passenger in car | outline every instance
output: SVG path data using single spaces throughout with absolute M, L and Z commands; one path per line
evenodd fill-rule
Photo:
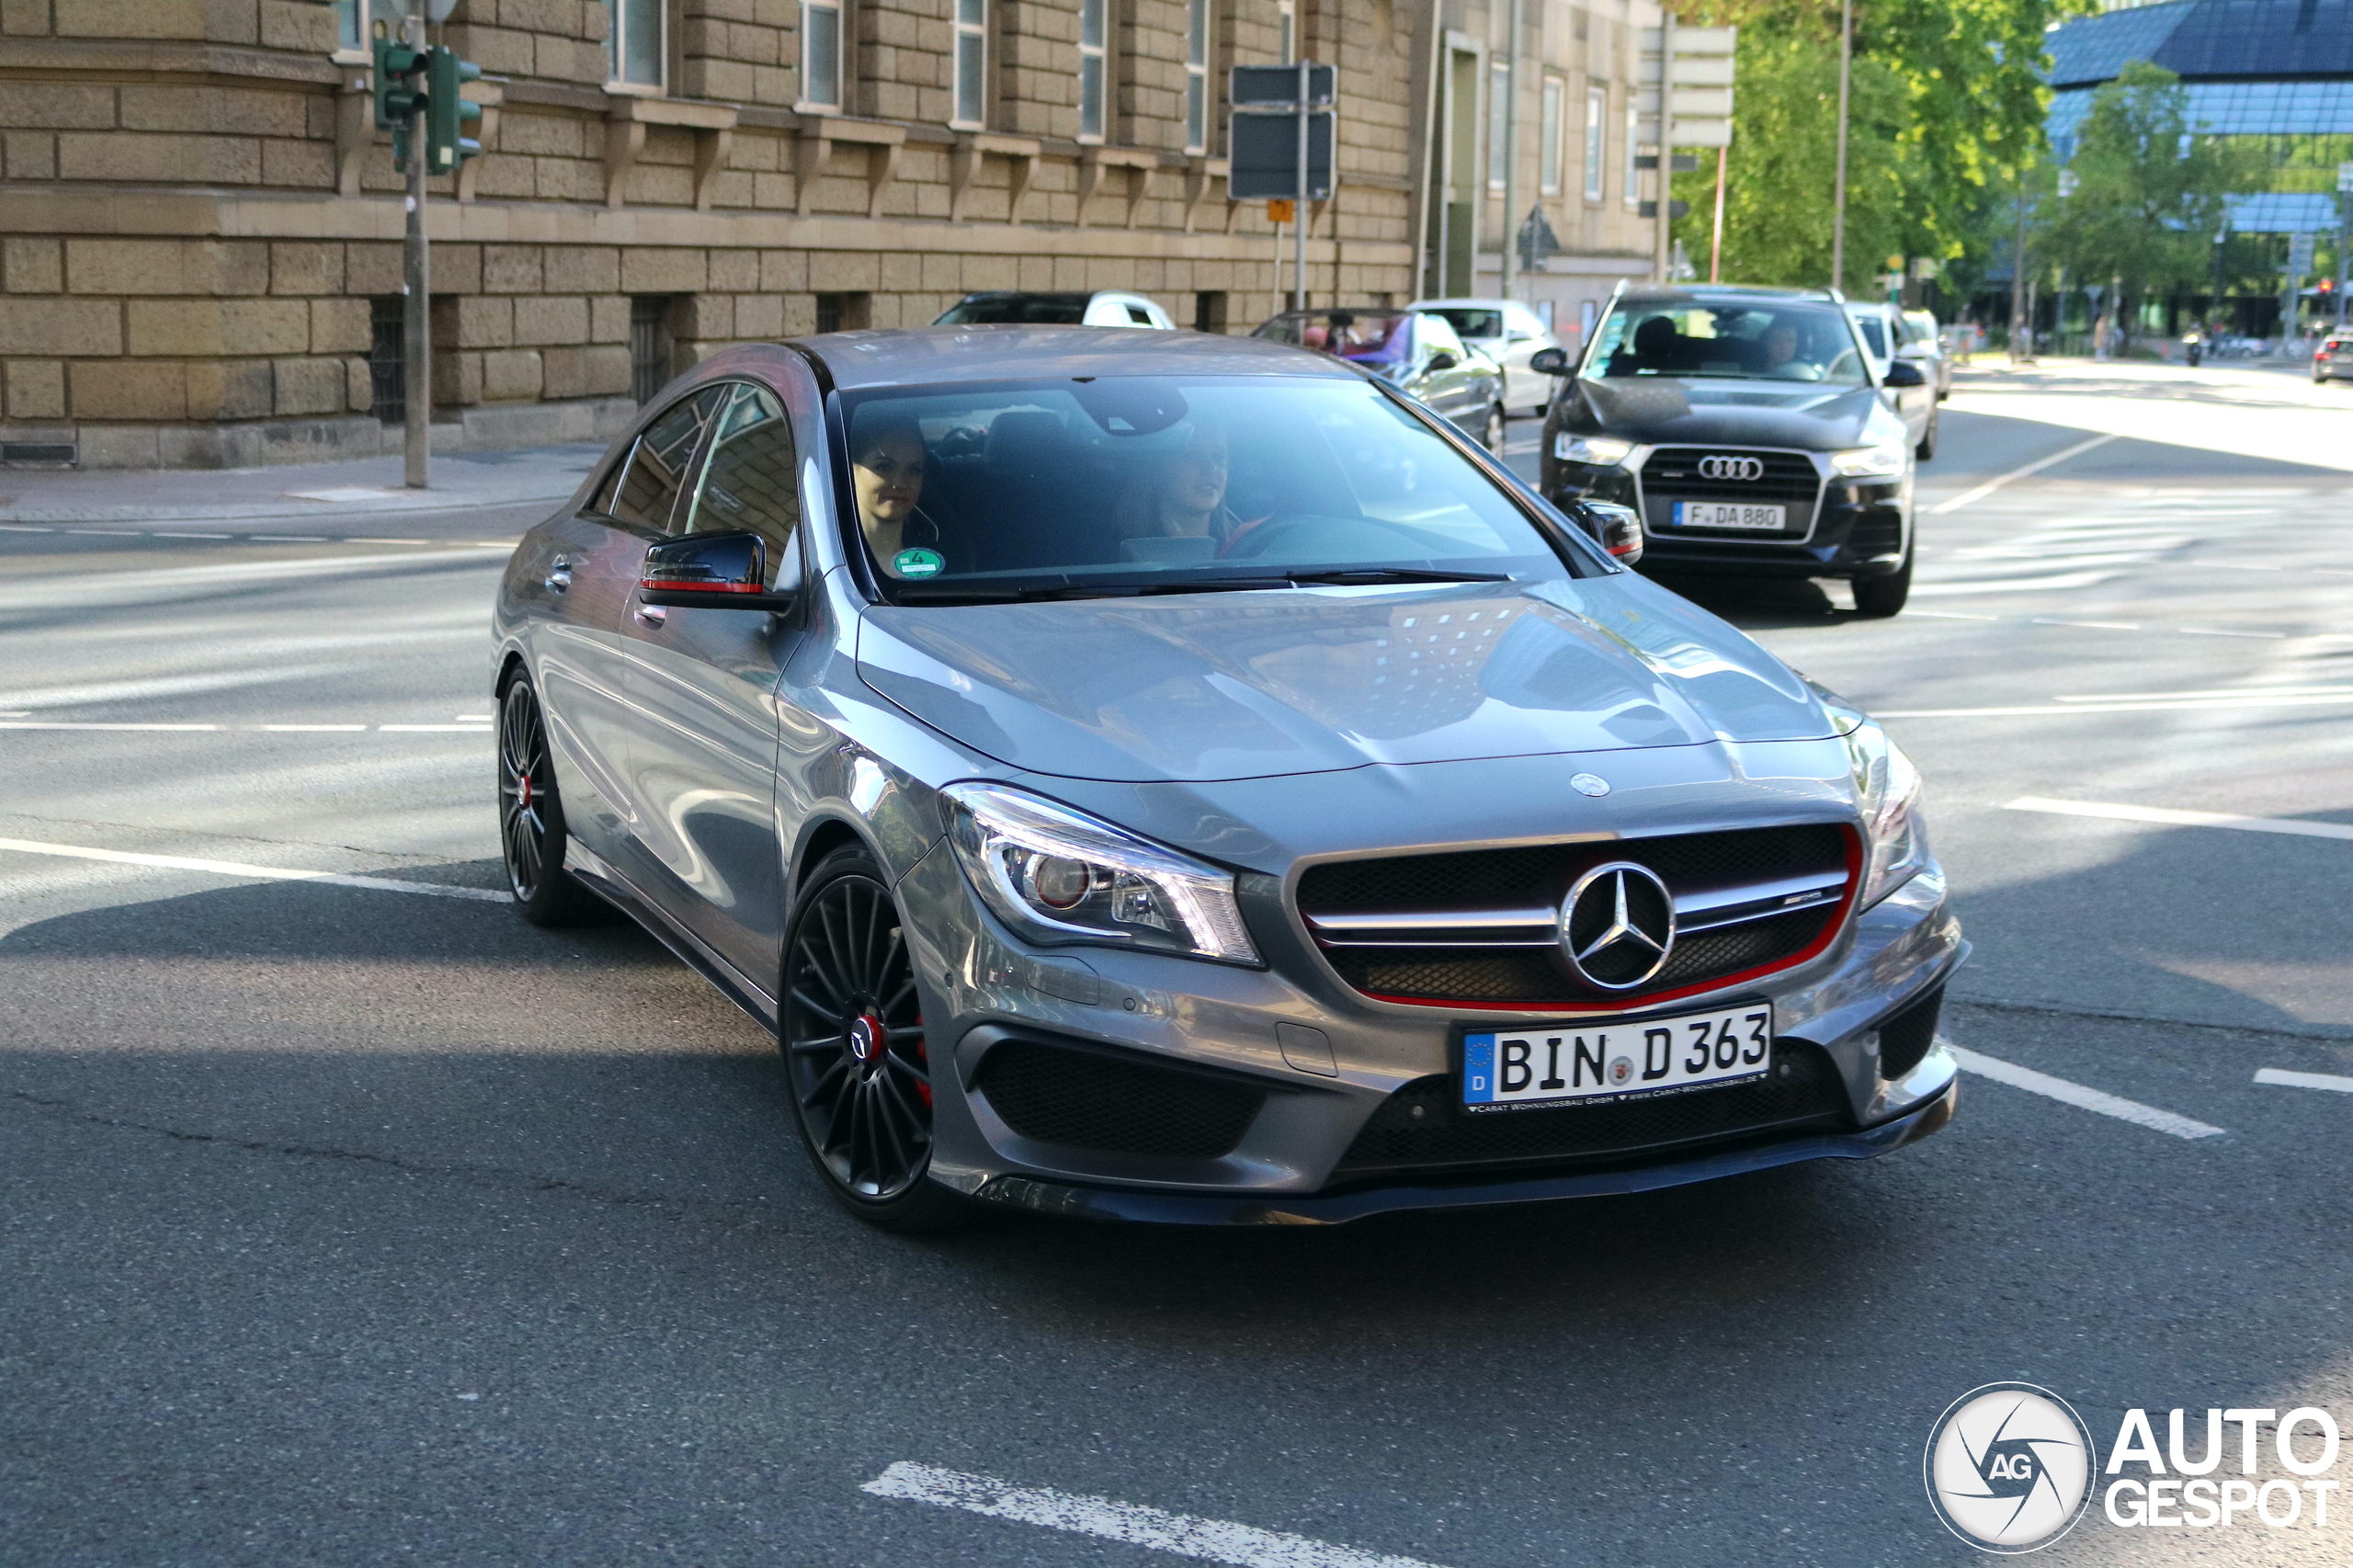
M 852 446 L 853 479 L 860 525 L 876 562 L 890 577 L 932 577 L 949 568 L 940 527 L 920 508 L 927 468 L 926 449 L 919 426 L 910 418 L 884 412 L 861 415 Z
M 1783 322 L 1769 326 L 1762 336 L 1763 357 L 1760 373 L 1769 377 L 1800 381 L 1819 381 L 1823 373 L 1820 366 L 1800 357 L 1800 335 L 1795 325 Z
M 1132 559 L 1172 561 L 1227 555 L 1242 536 L 1264 519 L 1241 520 L 1226 505 L 1229 472 L 1229 440 L 1223 428 L 1207 421 L 1192 421 L 1183 430 L 1180 443 L 1166 454 L 1141 463 L 1120 496 L 1116 516 L 1125 554 Z M 1205 543 L 1190 550 L 1153 541 L 1199 539 Z
M 1656 374 L 1672 373 L 1682 369 L 1686 341 L 1672 318 L 1661 315 L 1648 318 L 1638 325 L 1631 337 L 1631 353 L 1622 347 L 1612 355 L 1607 373 L 1611 377 L 1634 375 L 1645 370 Z

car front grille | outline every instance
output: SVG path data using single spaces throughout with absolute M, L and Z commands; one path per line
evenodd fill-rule
M 1324 958 L 1346 984 L 1377 999 L 1427 1004 L 1578 1010 L 1620 1009 L 1761 974 L 1813 956 L 1835 935 L 1851 896 L 1854 839 L 1842 826 L 1820 824 L 1641 839 L 1381 858 L 1315 865 L 1300 879 L 1297 905 Z M 1567 966 L 1557 942 L 1557 911 L 1569 888 L 1583 871 L 1608 861 L 1634 861 L 1657 872 L 1677 902 L 1677 937 L 1665 967 L 1636 993 L 1610 993 L 1584 983 Z
M 1805 537 L 1813 528 L 1824 482 L 1813 460 L 1803 453 L 1714 446 L 1662 446 L 1652 450 L 1640 473 L 1646 527 L 1660 531 L 1663 537 L 1743 538 L 1782 542 Z M 1780 531 L 1678 528 L 1674 522 L 1673 503 L 1679 501 L 1740 502 L 1784 506 L 1787 524 Z M 1757 479 L 1708 477 L 1700 470 L 1709 459 L 1752 460 L 1762 469 Z
M 1264 1095 L 1244 1085 L 1194 1074 L 1174 1072 L 1092 1051 L 1017 1040 L 996 1045 L 983 1062 L 974 1085 L 1014 1133 L 1041 1142 L 1112 1153 L 1207 1159 L 1222 1157 L 1235 1148 L 1263 1104 Z
M 1491 1166 L 1613 1162 L 1649 1155 L 1678 1147 L 1852 1128 L 1852 1113 L 1835 1066 L 1824 1051 L 1807 1041 L 1790 1040 L 1778 1043 L 1771 1069 L 1760 1079 L 1598 1105 L 1572 1104 L 1473 1113 L 1461 1105 L 1456 1078 L 1442 1074 L 1415 1080 L 1392 1094 L 1367 1121 L 1333 1173 L 1333 1184 L 1397 1173 L 1474 1172 Z

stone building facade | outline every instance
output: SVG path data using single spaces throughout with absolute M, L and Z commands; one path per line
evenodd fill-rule
M 653 384 L 726 345 L 828 329 L 923 324 L 973 289 L 1134 290 L 1157 298 L 1182 324 L 1245 333 L 1276 308 L 1276 242 L 1263 205 L 1226 199 L 1219 96 L 1229 63 L 1279 59 L 1289 27 L 1304 54 L 1340 62 L 1346 90 L 1339 195 L 1313 212 L 1308 280 L 1318 301 L 1404 301 L 1413 290 L 1414 35 L 1388 0 L 457 0 L 436 39 L 483 65 L 482 156 L 434 183 L 430 201 L 436 443 L 468 448 L 597 437 L 622 423 Z M 386 136 L 371 127 L 365 0 L 0 0 L 0 460 L 70 459 L 85 466 L 222 466 L 369 455 L 396 449 L 403 199 Z

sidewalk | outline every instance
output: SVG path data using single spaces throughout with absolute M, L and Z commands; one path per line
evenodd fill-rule
M 336 463 L 219 471 L 79 471 L 0 470 L 0 523 L 302 521 L 318 527 L 391 515 L 473 514 L 550 506 L 571 494 L 606 449 L 604 445 L 574 444 L 542 448 L 434 455 L 430 470 L 431 488 L 417 492 L 403 487 L 403 460 L 398 455 Z

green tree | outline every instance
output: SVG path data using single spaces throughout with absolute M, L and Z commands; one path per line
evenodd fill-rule
M 2074 189 L 2050 204 L 2051 218 L 2040 242 L 2040 254 L 2085 282 L 2118 286 L 2128 303 L 2170 289 L 2201 291 L 2212 276 L 2212 237 L 2222 225 L 2227 195 L 2260 185 L 2264 169 L 2259 152 L 2226 138 L 2199 134 L 2189 120 L 2188 93 L 2176 74 L 2137 60 L 2096 92 L 2067 165 Z

